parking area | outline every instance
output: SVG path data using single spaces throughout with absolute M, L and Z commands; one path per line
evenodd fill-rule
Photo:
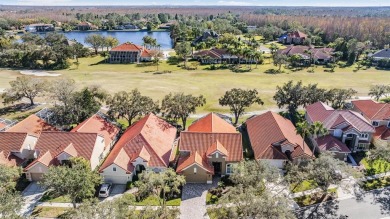
M 109 197 L 104 199 L 100 199 L 106 201 L 114 199 L 120 197 L 126 190 L 126 185 L 124 184 L 113 184 L 112 187 Z

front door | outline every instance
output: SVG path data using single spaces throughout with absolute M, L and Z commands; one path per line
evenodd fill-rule
M 222 166 L 221 162 L 212 162 L 212 164 L 214 168 L 214 173 L 219 175 L 221 174 Z

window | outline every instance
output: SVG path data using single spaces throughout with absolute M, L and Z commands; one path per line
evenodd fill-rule
M 113 167 L 113 171 L 116 172 L 116 167 Z
M 229 175 L 233 173 L 233 165 L 231 164 L 226 164 L 226 174 Z
M 347 138 L 352 138 L 353 136 L 353 134 L 347 134 Z
M 216 156 L 216 158 L 219 158 L 219 153 L 217 151 Z
M 357 149 L 358 150 L 365 150 L 367 145 L 368 144 L 358 144 Z
M 360 133 L 360 138 L 362 138 L 367 139 L 368 137 L 368 133 L 362 133 L 361 135 Z
M 376 127 L 379 126 L 379 122 L 378 121 L 374 121 L 373 120 L 372 125 Z
M 387 127 L 390 128 L 390 122 L 389 120 Z
M 197 168 L 195 166 L 194 168 L 194 174 L 198 173 L 197 172 Z

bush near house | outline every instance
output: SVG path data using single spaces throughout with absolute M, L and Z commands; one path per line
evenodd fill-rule
M 382 178 L 371 180 L 364 181 L 362 186 L 364 190 L 368 191 L 370 190 L 383 188 L 389 186 L 390 186 L 390 177 L 386 177 Z
M 337 190 L 335 187 L 334 189 L 330 189 L 328 190 L 328 194 L 324 194 L 321 192 L 313 194 L 301 196 L 301 197 L 294 198 L 294 201 L 301 207 L 317 204 L 323 202 L 332 200 L 336 198 L 337 198 Z
M 376 160 L 370 161 L 366 158 L 364 158 L 360 163 L 365 166 L 366 171 L 365 175 L 369 176 L 372 175 L 388 172 L 390 171 L 390 163 L 382 159 L 378 159 Z
M 306 180 L 304 181 L 298 185 L 294 184 L 291 184 L 290 187 L 291 192 L 296 193 L 305 191 L 309 190 L 314 189 L 318 186 L 314 181 L 310 180 Z

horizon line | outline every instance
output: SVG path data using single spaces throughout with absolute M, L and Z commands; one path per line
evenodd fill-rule
M 117 4 L 111 5 L 103 4 L 91 5 L 85 4 L 87 5 L 24 5 L 4 4 L 0 4 L 0 6 L 15 6 L 19 7 L 23 6 L 28 7 L 40 7 L 44 6 L 49 7 L 106 7 L 104 6 L 119 7 L 123 6 L 132 7 L 173 7 L 171 6 L 180 7 L 194 7 L 198 6 L 209 7 L 216 7 L 214 6 L 223 7 L 281 7 L 285 8 L 292 7 L 309 7 L 336 8 L 344 8 L 348 7 L 353 8 L 363 8 L 368 7 L 373 8 L 390 7 L 390 4 L 388 5 L 375 6 L 365 5 L 358 6 L 354 5 L 340 5 L 336 6 L 314 5 L 288 5 L 290 6 L 282 5 L 255 5 L 257 4 L 251 5 L 231 5 L 227 4 L 223 5 L 211 4 L 197 4 L 193 5 L 177 4 L 163 4 L 141 5 L 121 4 L 115 5 Z

